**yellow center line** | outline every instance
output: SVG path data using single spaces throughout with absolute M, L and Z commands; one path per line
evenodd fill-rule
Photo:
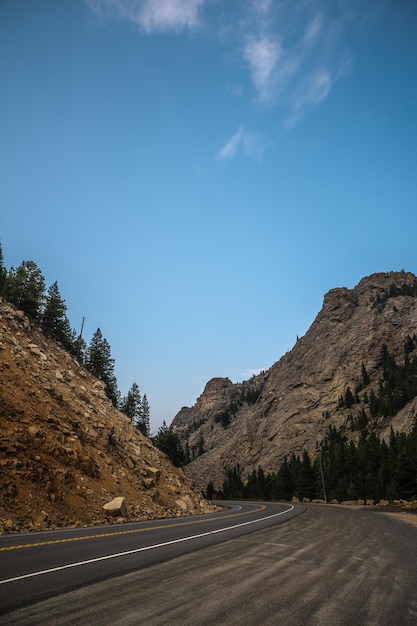
M 50 545 L 67 543 L 92 539 L 96 539 L 120 535 L 124 535 L 167 528 L 184 526 L 212 521 L 220 518 L 210 517 L 212 518 L 198 519 L 185 522 L 179 522 L 170 524 L 167 526 L 162 525 L 119 531 L 115 531 L 107 533 L 97 534 L 80 537 L 73 537 L 33 543 L 15 545 L 11 546 L 0 547 L 0 552 Z M 251 511 L 230 514 L 221 517 L 222 520 L 245 515 L 263 510 L 267 507 L 264 505 L 260 505 L 259 507 Z

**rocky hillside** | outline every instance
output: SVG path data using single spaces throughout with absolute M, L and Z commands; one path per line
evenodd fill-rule
M 307 333 L 296 342 L 295 346 L 267 371 L 244 383 L 234 384 L 228 379 L 218 378 L 209 382 L 193 408 L 183 407 L 171 423 L 193 460 L 184 470 L 203 489 L 211 479 L 217 488 L 221 487 L 225 470 L 239 465 L 244 476 L 261 466 L 265 472 L 277 471 L 284 457 L 293 453 L 299 455 L 304 449 L 313 454 L 316 446 L 331 425 L 344 426 L 352 433 L 351 425 L 363 409 L 369 418 L 369 398 L 373 390 L 377 395 L 383 367 L 382 349 L 384 344 L 397 363 L 404 362 L 404 343 L 408 336 L 417 338 L 417 278 L 411 273 L 377 273 L 365 278 L 353 289 L 341 288 L 333 289 L 325 295 L 323 306 Z M 381 436 L 388 437 L 391 426 L 396 430 L 408 432 L 417 413 L 417 398 L 413 399 L 394 416 L 370 420 L 370 426 Z M 354 401 L 344 402 L 349 387 Z M 417 352 L 415 340 L 413 355 Z
M 171 465 L 167 458 L 133 427 L 127 417 L 117 411 L 106 397 L 103 385 L 54 342 L 49 341 L 38 329 L 32 327 L 23 313 L 0 300 L 0 532 L 100 523 L 106 520 L 103 506 L 116 497 L 125 497 L 128 518 L 138 520 L 198 513 L 209 511 L 209 506 L 192 486 L 191 480 Z

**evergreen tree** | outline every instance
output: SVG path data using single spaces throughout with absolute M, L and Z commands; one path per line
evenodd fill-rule
M 298 479 L 296 485 L 296 494 L 299 499 L 305 497 L 311 499 L 315 498 L 317 494 L 317 477 L 314 469 L 312 465 L 307 451 L 304 451 L 302 461 L 298 475 Z
M 121 400 L 120 406 L 120 410 L 130 418 L 134 426 L 148 438 L 150 434 L 150 407 L 145 393 L 142 399 L 137 383 L 133 383 L 133 384 L 127 395 Z
M 241 476 L 241 472 L 239 464 L 235 467 L 227 471 L 225 481 L 224 479 L 222 492 L 224 498 L 229 498 L 242 499 L 244 491 L 244 488 Z
M 295 489 L 292 478 L 292 474 L 288 460 L 285 458 L 273 482 L 273 489 L 272 493 L 274 499 L 279 500 L 291 500 L 294 494 Z
M 125 415 L 127 415 L 134 425 L 139 416 L 140 416 L 142 400 L 140 392 L 138 385 L 134 382 L 131 387 L 126 396 L 122 399 L 120 409 Z
M 406 355 L 407 355 L 414 350 L 414 346 L 415 347 L 413 339 L 408 335 L 407 335 L 404 346 L 404 350 Z
M 365 387 L 369 384 L 370 380 L 370 379 L 365 366 L 363 362 L 362 363 L 361 371 L 363 384 Z
M 213 499 L 215 491 L 213 482 L 211 481 L 210 480 L 207 486 L 206 494 L 205 495 L 206 499 L 210 500 Z
M 137 424 L 137 426 L 144 436 L 149 437 L 150 435 L 150 408 L 149 403 L 147 399 L 146 392 L 142 399 L 141 410 L 140 423 Z
M 178 434 L 173 431 L 172 427 L 168 427 L 164 420 L 162 425 L 158 430 L 158 434 L 151 439 L 154 445 L 168 456 L 174 466 L 181 467 L 184 463 L 184 454 Z
M 113 405 L 117 407 L 118 399 L 117 381 L 114 375 L 114 360 L 111 355 L 110 345 L 102 335 L 99 327 L 94 334 L 86 351 L 85 360 L 85 364 L 88 370 L 101 381 L 105 383 L 105 391 L 108 398 L 112 401 Z
M 75 330 L 74 332 L 74 355 L 80 363 L 85 363 L 86 359 L 87 348 L 87 344 L 81 335 L 76 336 Z
M 45 335 L 62 344 L 69 352 L 74 353 L 75 347 L 75 332 L 71 329 L 69 321 L 66 315 L 66 307 L 65 302 L 61 297 L 57 281 L 56 281 L 49 287 L 46 299 L 46 303 L 42 314 L 41 325 Z
M 204 452 L 204 439 L 201 433 L 200 432 L 200 437 L 199 439 L 197 456 L 201 456 Z
M 38 266 L 32 261 L 23 261 L 21 265 L 16 269 L 12 268 L 8 274 L 7 278 L 6 293 L 7 299 L 20 309 L 34 322 L 40 321 L 42 309 L 44 304 L 45 296 L 45 280 Z
M 373 390 L 371 390 L 369 401 L 369 405 L 370 411 L 372 417 L 376 417 L 379 413 L 380 409 L 380 402 L 378 398 L 375 394 Z
M 244 489 L 244 494 L 243 494 L 245 498 L 252 499 L 257 498 L 257 474 L 255 469 L 253 469 L 251 474 L 249 476 Z
M 2 247 L 0 241 L 0 297 L 2 298 L 6 296 L 7 275 L 7 271 L 5 267 L 4 266 L 4 261 Z
M 262 468 L 258 466 L 257 485 L 257 497 L 262 500 L 267 499 L 268 499 L 267 486 L 267 480 L 264 472 Z
M 352 392 L 349 386 L 348 386 L 345 394 L 344 401 L 344 406 L 347 408 L 351 408 L 351 407 L 355 402 Z

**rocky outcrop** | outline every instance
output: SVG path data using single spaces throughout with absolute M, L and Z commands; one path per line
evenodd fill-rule
M 354 409 L 340 408 L 339 401 L 349 387 L 353 392 L 362 381 L 362 362 L 370 378 L 367 393 L 378 388 L 378 382 L 381 376 L 382 346 L 386 345 L 390 353 L 400 362 L 404 360 L 404 343 L 407 337 L 417 333 L 417 279 L 413 274 L 404 272 L 374 274 L 361 280 L 354 289 L 334 288 L 325 295 L 323 306 L 307 333 L 296 342 L 295 346 L 267 371 L 246 382 L 234 385 L 227 379 L 215 379 L 209 382 L 194 407 L 182 409 L 171 424 L 195 458 L 184 470 L 203 489 L 211 479 L 217 488 L 221 486 L 226 469 L 239 465 L 244 475 L 261 466 L 266 472 L 277 471 L 284 457 L 293 453 L 299 455 L 304 449 L 312 454 L 330 426 L 347 424 L 350 414 L 365 405 L 363 393 Z M 415 400 L 405 407 L 393 418 L 374 425 L 381 436 L 388 436 L 391 427 L 408 432 L 417 413 Z
M 39 329 L 33 328 L 23 313 L 0 301 L 0 532 L 100 523 L 107 520 L 102 506 L 115 498 L 125 498 L 128 518 L 139 520 L 205 512 L 211 509 L 182 471 L 173 467 L 166 456 L 158 450 L 134 428 L 128 418 L 116 410 L 106 397 L 103 384 L 96 379 L 63 349 L 45 337 Z

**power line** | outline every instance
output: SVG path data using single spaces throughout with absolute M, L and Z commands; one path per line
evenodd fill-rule
M 74 312 L 83 317 L 83 327 L 85 319 L 88 327 L 92 329 L 98 327 L 108 336 L 115 336 L 118 342 L 133 347 L 137 347 L 141 348 L 147 352 L 168 360 L 178 363 L 189 368 L 205 372 L 212 377 L 213 375 L 213 369 L 197 361 L 177 352 L 158 345 L 136 336 L 102 324 L 96 319 L 82 315 L 79 311 L 72 307 L 67 306 L 67 310 Z M 220 368 L 216 368 L 216 374 L 230 377 L 230 373 L 226 372 Z

